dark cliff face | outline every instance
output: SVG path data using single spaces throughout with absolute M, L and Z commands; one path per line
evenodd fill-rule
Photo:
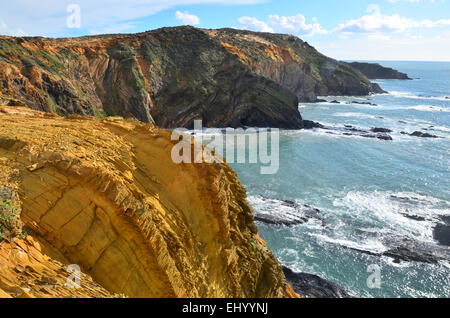
M 398 71 L 391 68 L 385 67 L 377 63 L 373 63 L 351 62 L 353 63 L 346 63 L 353 68 L 359 71 L 363 74 L 370 79 L 393 79 L 410 80 L 407 74 Z
M 34 109 L 66 115 L 72 113 L 92 115 L 99 117 L 110 115 L 133 117 L 145 122 L 154 122 L 164 128 L 184 127 L 191 128 L 195 119 L 202 119 L 205 127 L 237 127 L 246 126 L 291 128 L 295 129 L 304 127 L 297 105 L 299 101 L 315 101 L 318 95 L 365 95 L 381 91 L 359 72 L 344 64 L 323 56 L 305 42 L 292 36 L 239 31 L 230 29 L 216 30 L 203 30 L 190 27 L 160 29 L 138 34 L 114 35 L 61 39 L 0 37 L 0 97 L 4 103 L 19 103 Z
M 190 28 L 183 29 L 177 28 L 167 28 L 148 33 L 141 49 L 142 54 L 149 57 L 148 63 L 154 65 L 161 65 L 160 73 L 153 77 L 152 92 L 156 106 L 152 112 L 153 117 L 157 124 L 163 127 L 183 127 L 192 128 L 194 119 L 202 119 L 205 127 L 237 127 L 248 126 L 265 127 L 302 128 L 302 120 L 298 110 L 298 100 L 294 94 L 276 82 L 253 73 L 238 57 L 230 53 L 217 41 L 201 30 Z

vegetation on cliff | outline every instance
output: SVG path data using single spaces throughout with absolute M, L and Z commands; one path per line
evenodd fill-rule
M 317 96 L 334 95 L 366 95 L 383 92 L 379 86 L 370 82 L 366 77 L 346 64 L 339 62 L 320 53 L 306 42 L 292 35 L 286 34 L 258 33 L 249 31 L 232 29 L 207 30 L 212 37 L 217 38 L 230 52 L 239 56 L 243 62 L 257 74 L 267 77 L 287 88 L 296 94 L 300 101 L 313 102 L 317 100 Z

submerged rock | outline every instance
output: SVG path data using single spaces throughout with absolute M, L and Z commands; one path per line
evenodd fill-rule
M 394 139 L 386 132 L 392 132 L 391 130 L 383 128 L 374 128 L 370 130 L 358 128 L 351 125 L 345 125 L 342 128 L 338 127 L 333 127 L 325 126 L 317 122 L 310 121 L 304 120 L 304 128 L 307 129 L 319 128 L 327 130 L 327 133 L 332 134 L 340 134 L 346 136 L 357 136 L 367 138 L 376 138 L 382 140 L 388 141 L 392 141 Z
M 378 105 L 373 103 L 367 102 L 351 101 L 353 102 L 349 102 L 346 104 L 354 104 L 367 105 L 374 106 L 378 106 Z
M 383 237 L 379 238 L 380 242 L 388 248 L 383 251 L 374 251 L 340 245 L 343 248 L 355 251 L 361 253 L 373 256 L 380 257 L 384 256 L 392 259 L 394 263 L 409 262 L 418 262 L 432 264 L 436 264 L 442 260 L 450 261 L 450 252 L 447 248 L 428 242 L 422 242 L 392 234 L 385 234 Z
M 381 140 L 392 141 L 393 139 L 390 135 L 384 134 L 377 134 L 376 137 L 377 138 Z
M 395 263 L 399 263 L 402 261 L 411 261 L 435 264 L 439 261 L 440 258 L 433 254 L 425 251 L 416 251 L 411 249 L 411 247 L 401 246 L 389 250 L 382 253 L 383 256 L 387 256 L 393 258 Z
M 306 129 L 320 128 L 324 128 L 325 127 L 321 124 L 320 123 L 308 120 L 303 120 L 303 128 Z
M 310 298 L 350 298 L 352 297 L 345 289 L 334 283 L 321 278 L 319 276 L 311 274 L 295 272 L 283 265 L 283 271 L 285 275 L 287 281 L 299 295 Z
M 393 131 L 390 129 L 384 128 L 374 127 L 376 128 L 372 128 L 371 131 L 377 133 L 390 133 Z
M 429 133 L 425 133 L 420 131 L 416 131 L 412 133 L 408 133 L 403 131 L 399 134 L 407 135 L 415 137 L 426 138 L 444 138 L 439 136 L 430 134 Z
M 427 133 L 425 133 L 418 131 L 416 131 L 410 134 L 410 136 L 412 136 L 424 138 L 439 138 L 438 136 Z

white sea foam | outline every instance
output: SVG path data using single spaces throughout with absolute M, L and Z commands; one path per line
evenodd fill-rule
M 280 200 L 274 199 L 264 198 L 260 196 L 250 196 L 246 199 L 252 207 L 260 214 L 266 215 L 267 214 L 271 215 L 284 216 L 289 217 L 289 215 L 294 214 L 296 211 L 294 207 L 282 203 L 285 203 Z
M 389 229 L 394 233 L 422 241 L 433 242 L 433 228 L 438 219 L 439 215 L 445 215 L 450 214 L 450 203 L 432 197 L 420 195 L 415 193 L 401 192 L 395 193 L 372 191 L 373 192 L 354 191 L 350 191 L 342 198 L 336 199 L 333 203 L 334 207 L 342 208 L 353 217 L 363 220 L 369 224 L 377 225 Z
M 428 100 L 446 101 L 450 102 L 450 100 L 449 96 L 431 96 L 417 95 L 410 92 L 393 91 L 389 91 L 389 95 L 399 98 L 415 99 Z
M 429 105 L 415 105 L 417 106 L 413 106 L 407 107 L 407 109 L 412 110 L 422 111 L 437 112 L 450 112 L 450 108 L 446 108 L 437 106 Z
M 337 112 L 339 113 L 334 113 L 333 116 L 342 117 L 354 117 L 358 118 L 375 119 L 380 119 L 379 116 L 371 115 L 362 113 L 352 112 Z
M 254 209 L 263 214 L 283 215 L 296 212 L 295 208 L 290 206 L 286 205 L 284 201 L 276 199 L 263 198 L 263 197 L 257 195 L 255 196 L 249 196 L 247 199 Z
M 311 235 L 321 240 L 321 241 L 339 245 L 348 248 L 359 250 L 368 251 L 374 253 L 381 253 L 385 252 L 388 248 L 382 244 L 381 240 L 375 239 L 368 239 L 361 241 L 357 241 L 334 238 L 323 234 L 311 233 Z

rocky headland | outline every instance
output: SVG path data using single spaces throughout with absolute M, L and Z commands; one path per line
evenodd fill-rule
M 190 27 L 176 27 L 126 35 L 108 35 L 58 39 L 35 37 L 0 37 L 0 90 L 4 98 L 3 104 L 27 106 L 33 109 L 61 115 L 76 114 L 100 117 L 119 116 L 157 124 L 164 128 L 186 127 L 192 128 L 194 119 L 202 119 L 204 127 L 272 127 L 296 129 L 303 127 L 302 118 L 297 107 L 299 101 L 313 102 L 322 95 L 364 95 L 383 92 L 377 84 L 373 84 L 361 73 L 348 65 L 324 56 L 307 43 L 292 35 L 261 33 L 231 29 L 207 30 Z
M 367 78 L 372 79 L 392 79 L 407 80 L 411 80 L 407 74 L 398 71 L 391 68 L 385 67 L 377 63 L 352 62 L 347 64 L 348 65 L 364 74 Z

